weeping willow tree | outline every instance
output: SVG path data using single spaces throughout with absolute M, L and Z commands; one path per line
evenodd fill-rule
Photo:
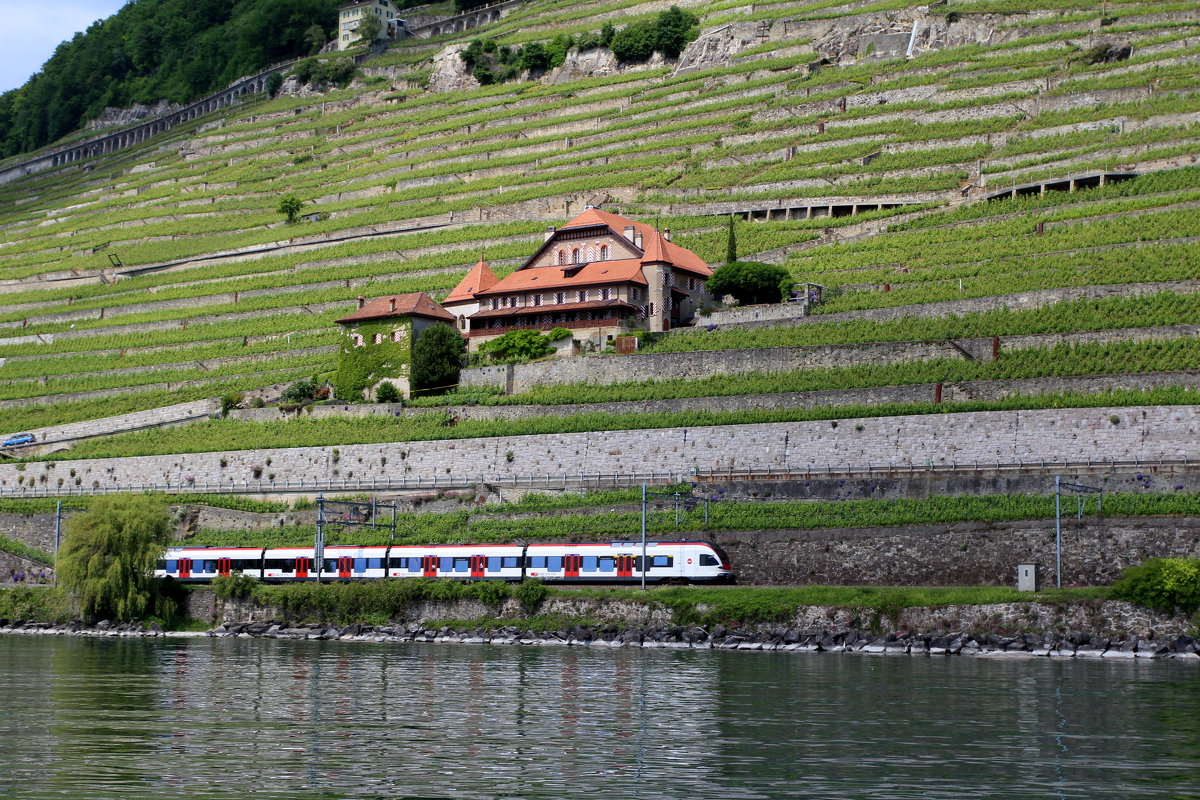
M 59 552 L 57 570 L 60 584 L 78 599 L 82 613 L 88 621 L 106 618 L 129 620 L 138 618 L 150 610 L 155 593 L 153 570 L 171 535 L 173 524 L 164 502 L 158 498 L 130 495 L 99 498 L 92 502 L 89 511 L 73 516 L 67 523 L 65 540 Z

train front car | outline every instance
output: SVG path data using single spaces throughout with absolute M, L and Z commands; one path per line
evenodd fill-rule
M 186 582 L 208 582 L 217 577 L 244 575 L 257 579 L 261 576 L 264 548 L 181 547 L 168 549 L 159 560 L 154 573 L 156 577 L 169 577 Z
M 527 549 L 527 577 L 558 583 L 640 583 L 644 577 L 648 584 L 732 582 L 732 573 L 727 556 L 717 546 L 704 542 L 646 542 L 644 563 L 641 542 L 624 541 L 599 544 L 532 544 Z

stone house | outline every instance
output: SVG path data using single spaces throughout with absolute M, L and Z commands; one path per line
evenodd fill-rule
M 488 290 L 500 281 L 482 258 L 440 304 L 443 308 L 456 317 L 456 327 L 465 335 L 469 328 L 468 321 L 471 315 L 480 310 L 480 304 L 475 294 Z
M 366 15 L 373 15 L 380 21 L 380 30 L 377 39 L 395 39 L 403 23 L 396 6 L 391 0 L 359 0 L 339 6 L 338 10 L 337 49 L 341 51 L 362 44 L 357 29 L 359 24 Z
M 604 348 L 620 333 L 636 330 L 662 331 L 692 324 L 698 308 L 712 299 L 704 287 L 713 270 L 697 254 L 672 242 L 669 229 L 660 231 L 651 226 L 590 206 L 560 229 L 548 228 L 543 244 L 518 270 L 488 286 L 486 276 L 492 274 L 481 261 L 450 295 L 454 308 L 465 310 L 478 304 L 471 313 L 461 313 L 467 325 L 459 324 L 473 350 L 486 341 L 513 330 L 526 329 L 545 331 L 558 327 L 570 329 L 576 339 Z
M 455 317 L 423 292 L 379 297 L 368 301 L 361 295 L 358 299 L 358 309 L 335 321 L 343 326 L 344 338 L 339 352 L 338 367 L 334 380 L 334 387 L 338 398 L 348 400 L 363 392 L 373 393 L 381 381 L 388 380 L 395 384 L 404 397 L 409 397 L 412 360 L 412 344 L 423 331 L 436 324 L 455 325 Z

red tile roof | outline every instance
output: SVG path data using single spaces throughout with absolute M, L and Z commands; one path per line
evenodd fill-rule
M 473 302 L 475 293 L 485 291 L 495 285 L 499 280 L 482 258 L 467 274 L 442 302 L 443 305 Z
M 404 316 L 418 316 L 452 322 L 457 319 L 424 293 L 411 293 L 409 294 L 385 296 L 372 299 L 363 306 L 350 314 L 337 320 L 336 323 L 346 323 L 374 319 Z
M 653 226 L 630 219 L 596 208 L 590 208 L 585 210 L 563 226 L 560 230 L 599 225 L 605 225 L 618 235 L 623 235 L 625 228 L 631 226 L 642 235 L 644 248 L 652 247 L 652 240 L 661 235 Z M 704 260 L 691 251 L 664 239 L 662 243 L 664 259 L 660 258 L 654 260 L 665 260 L 677 267 L 700 274 L 706 277 L 711 276 L 712 270 Z
M 641 259 L 618 259 L 578 264 L 524 268 L 511 273 L 486 291 L 475 292 L 480 296 L 546 289 L 550 290 L 569 288 L 628 283 L 647 284 L 641 270 L 642 264 Z

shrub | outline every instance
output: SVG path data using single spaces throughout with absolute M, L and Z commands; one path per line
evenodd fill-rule
M 780 302 L 790 282 L 790 274 L 784 267 L 760 262 L 734 261 L 718 267 L 706 284 L 708 291 L 717 297 L 729 294 L 744 304 Z
M 640 63 L 648 60 L 654 52 L 656 40 L 657 29 L 655 23 L 650 21 L 644 21 L 630 24 L 614 34 L 610 46 L 614 53 L 620 61 L 628 63 Z
M 552 353 L 553 349 L 548 339 L 536 331 L 530 330 L 511 331 L 479 346 L 479 352 L 490 356 L 497 361 L 527 361 Z
M 239 407 L 243 400 L 243 395 L 236 393 L 231 393 L 222 396 L 220 399 L 221 415 L 226 417 L 230 411 Z
M 389 381 L 384 381 L 376 388 L 376 399 L 378 403 L 394 403 L 399 402 L 403 399 L 401 393 L 395 384 Z
M 548 342 L 555 342 L 572 336 L 572 333 L 569 329 L 557 327 L 544 334 Z
M 288 224 L 294 224 L 298 221 L 300 213 L 303 207 L 303 202 L 299 198 L 292 194 L 288 194 L 281 198 L 276 212 L 286 215 Z
M 317 386 L 315 382 L 310 380 L 301 380 L 293 383 L 284 390 L 281 394 L 281 400 L 293 403 L 298 403 L 313 399 L 317 390 Z
M 527 579 L 516 587 L 513 594 L 521 603 L 524 610 L 528 613 L 534 613 L 543 600 L 548 596 L 549 591 L 542 581 L 537 579 Z
M 629 63 L 645 62 L 656 50 L 669 58 L 677 58 L 686 44 L 698 35 L 698 17 L 673 5 L 655 19 L 631 24 L 625 28 L 612 34 L 609 39 L 609 45 L 619 60 Z M 596 43 L 602 43 L 606 35 L 603 30 Z
M 1127 568 L 1120 579 L 1112 587 L 1111 597 L 1167 613 L 1173 613 L 1177 608 L 1189 614 L 1200 607 L 1200 560 L 1184 558 L 1155 558 L 1136 566 Z

